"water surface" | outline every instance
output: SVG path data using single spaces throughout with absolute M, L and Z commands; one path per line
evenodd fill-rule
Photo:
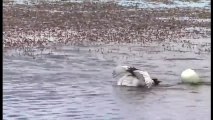
M 131 6 L 142 8 L 158 8 L 156 9 L 163 8 L 174 8 L 178 7 L 183 8 L 205 8 L 210 9 L 210 0 L 91 0 L 94 2 L 113 2 L 117 3 L 122 6 Z M 87 2 L 87 0 L 11 0 L 9 1 L 14 1 L 15 4 L 28 4 L 28 5 L 41 3 L 44 2 L 50 2 L 48 3 L 55 2 L 74 2 L 81 3 L 85 1 Z
M 159 44 L 146 45 L 148 46 L 134 45 L 123 45 L 117 46 L 109 45 L 89 47 L 63 46 L 56 49 L 49 53 L 47 52 L 40 53 L 33 57 L 29 56 L 19 55 L 19 51 L 8 51 L 4 53 L 3 66 L 3 118 L 6 120 L 19 119 L 40 120 L 49 119 L 68 120 L 72 119 L 93 120 L 143 120 L 210 120 L 210 91 L 211 87 L 209 85 L 193 86 L 176 84 L 180 82 L 180 75 L 183 70 L 187 68 L 192 68 L 196 70 L 204 81 L 210 82 L 210 52 L 196 52 L 196 47 L 193 50 L 181 48 L 182 52 L 179 51 L 178 45 L 166 49 Z M 121 87 L 115 85 L 117 80 L 112 79 L 112 71 L 115 66 L 121 64 L 132 65 L 143 70 L 149 71 L 150 75 L 156 77 L 161 80 L 163 85 L 170 85 L 156 87 L 149 90 L 139 88 Z

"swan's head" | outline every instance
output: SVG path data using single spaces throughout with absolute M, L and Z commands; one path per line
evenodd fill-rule
M 154 85 L 158 85 L 160 84 L 158 83 L 163 82 L 158 80 L 157 78 L 152 78 L 153 82 L 154 80 Z
M 114 69 L 112 74 L 114 78 L 115 77 L 123 75 L 128 74 L 130 73 L 128 71 L 129 67 L 130 66 L 116 66 L 118 67 L 114 67 L 116 68 Z
M 187 83 L 196 84 L 201 82 L 201 80 L 197 73 L 193 70 L 191 69 L 188 69 L 184 70 L 181 74 L 181 78 L 183 83 Z

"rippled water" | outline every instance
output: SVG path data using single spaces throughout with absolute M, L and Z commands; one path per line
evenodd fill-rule
M 62 120 L 71 120 L 75 119 L 90 120 L 152 120 L 210 120 L 210 92 L 211 86 L 207 85 L 193 86 L 176 84 L 180 81 L 180 75 L 181 71 L 187 68 L 193 68 L 198 72 L 203 80 L 210 81 L 210 53 L 206 52 L 202 53 L 197 53 L 193 50 L 185 52 L 180 52 L 176 50 L 166 50 L 159 44 L 151 46 L 129 45 L 112 46 L 114 45 L 87 47 L 77 47 L 69 46 L 59 47 L 50 53 L 43 53 L 33 58 L 28 56 L 18 55 L 18 51 L 13 52 L 4 53 L 3 66 L 3 116 L 4 120 L 19 119 L 42 120 L 46 119 L 53 120 L 57 119 Z M 111 74 L 114 67 L 120 64 L 132 65 L 141 69 L 149 71 L 151 75 L 160 79 L 163 85 L 153 88 L 149 90 L 138 88 L 120 87 L 116 86 L 116 80 L 113 79 Z M 176 45 L 173 49 L 177 48 Z

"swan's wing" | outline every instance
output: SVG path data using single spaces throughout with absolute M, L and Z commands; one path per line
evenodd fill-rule
M 140 84 L 144 86 L 145 85 L 146 85 L 144 76 L 142 72 L 143 71 L 137 70 L 133 71 L 133 72 L 135 76 L 140 82 Z
M 126 75 L 130 75 L 131 73 L 130 74 L 128 70 L 127 72 L 128 66 L 118 66 L 116 67 L 115 68 L 112 73 L 113 78 L 115 78 L 122 77 Z
M 141 84 L 144 85 L 146 85 L 149 89 L 151 87 L 154 82 L 153 81 L 148 73 L 149 72 L 144 71 L 137 70 L 133 71 L 134 75 L 139 79 Z

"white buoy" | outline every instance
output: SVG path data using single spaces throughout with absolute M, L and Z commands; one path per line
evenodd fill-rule
M 188 69 L 184 70 L 181 74 L 181 78 L 183 83 L 186 83 L 197 84 L 201 82 L 201 80 L 199 76 L 194 70 L 190 69 Z

